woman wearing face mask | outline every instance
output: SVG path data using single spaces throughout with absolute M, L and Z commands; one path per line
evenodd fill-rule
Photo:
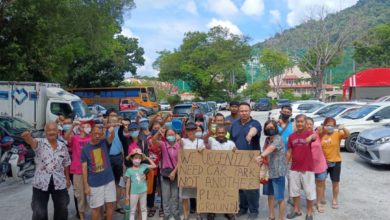
M 64 137 L 70 147 L 72 152 L 72 156 L 70 168 L 70 172 L 73 176 L 73 182 L 74 194 L 77 200 L 77 206 L 79 211 L 79 215 L 81 220 L 85 219 L 86 202 L 86 198 L 84 192 L 83 182 L 82 177 L 82 170 L 81 157 L 82 149 L 86 144 L 90 142 L 91 138 L 89 134 L 91 131 L 91 127 L 89 123 L 81 123 L 78 121 L 74 121 L 72 125 L 67 130 Z M 78 129 L 78 134 L 73 134 L 73 129 Z
M 127 177 L 126 186 L 126 204 L 130 203 L 130 220 L 134 220 L 135 216 L 136 210 L 139 204 L 141 212 L 142 220 L 147 220 L 147 210 L 146 206 L 147 194 L 147 187 L 145 174 L 145 170 L 157 168 L 156 167 L 155 163 L 149 158 L 144 155 L 140 149 L 135 148 L 131 152 L 127 158 L 127 160 L 132 160 L 132 166 L 126 170 L 125 176 Z M 141 163 L 142 160 L 147 160 L 150 164 Z
M 149 120 L 146 118 L 141 118 L 139 121 L 140 133 L 139 138 L 145 141 L 148 136 L 149 136 L 151 132 L 149 130 Z
M 205 148 L 205 146 L 203 140 L 196 137 L 196 133 L 197 128 L 196 124 L 192 122 L 188 122 L 186 126 L 185 125 L 185 129 L 187 136 L 187 138 L 183 138 L 181 144 L 181 149 L 201 150 Z M 189 210 L 189 205 L 190 199 L 195 199 L 196 197 L 196 189 L 194 188 L 181 188 L 180 191 L 180 197 L 182 200 L 183 211 L 184 219 L 182 220 L 188 220 Z M 200 215 L 198 213 L 197 218 L 198 219 L 202 219 Z
M 157 145 L 161 148 L 162 163 L 161 172 L 161 184 L 163 201 L 164 215 L 164 220 L 168 220 L 172 216 L 176 220 L 180 220 L 179 203 L 179 191 L 176 179 L 177 170 L 178 154 L 180 147 L 180 141 L 178 136 L 174 130 L 170 129 L 161 128 L 159 131 L 152 139 L 153 144 Z M 160 138 L 165 135 L 166 141 L 159 141 Z
M 316 191 L 317 196 L 316 199 L 316 203 L 317 209 L 319 213 L 323 213 L 325 211 L 323 205 L 322 207 L 321 201 L 323 201 L 324 197 L 324 193 L 325 181 L 327 174 L 327 165 L 321 144 L 321 140 L 317 132 L 315 132 L 308 138 L 307 142 L 311 142 L 311 147 L 313 162 L 313 167 L 315 175 Z M 312 131 L 314 131 L 313 127 L 314 125 L 314 121 L 312 118 L 308 117 L 306 120 L 306 126 L 307 130 Z
M 264 133 L 267 137 L 265 141 L 264 150 L 259 157 L 256 158 L 257 162 L 261 164 L 266 157 L 268 161 L 269 171 L 269 182 L 263 185 L 263 194 L 268 196 L 269 218 L 271 220 L 275 220 L 275 212 L 274 207 L 275 199 L 279 206 L 278 220 L 284 219 L 284 213 L 285 205 L 284 201 L 285 181 L 285 177 L 287 173 L 288 168 L 287 167 L 286 154 L 283 140 L 278 131 L 277 126 L 277 122 L 273 120 L 268 120 L 264 125 Z
M 149 151 L 147 141 L 143 140 L 142 141 L 139 137 L 140 131 L 138 124 L 134 123 L 129 124 L 130 140 L 128 148 L 128 152 L 132 152 L 133 149 L 138 148 L 147 156 L 149 156 Z
M 330 117 L 326 117 L 324 121 L 323 126 L 320 130 L 321 142 L 322 147 L 328 167 L 327 172 L 330 176 L 332 183 L 332 189 L 333 193 L 332 206 L 333 209 L 339 209 L 338 203 L 339 185 L 341 169 L 340 143 L 342 139 L 346 139 L 350 134 L 349 130 L 343 126 L 339 126 L 336 130 L 336 120 Z

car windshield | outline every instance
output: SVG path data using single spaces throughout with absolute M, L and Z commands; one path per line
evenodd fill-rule
M 312 113 L 321 108 L 325 106 L 318 104 L 320 105 L 316 105 L 312 108 L 304 112 L 307 113 Z
M 138 111 L 121 111 L 120 114 L 120 116 L 124 117 L 122 118 L 127 118 L 131 120 L 135 120 L 135 119 L 137 115 Z
M 34 128 L 26 122 L 17 118 L 0 118 L 0 126 L 2 127 L 10 133 L 14 135 L 20 134 L 21 133 L 26 130 L 33 130 Z
M 366 116 L 372 112 L 376 109 L 380 107 L 379 106 L 373 105 L 368 105 L 363 107 L 351 112 L 351 113 L 344 116 L 343 117 L 343 118 L 354 119 L 358 119 L 362 118 Z
M 264 104 L 268 103 L 268 99 L 261 99 L 260 98 L 259 103 Z
M 91 116 L 91 115 L 90 111 L 88 107 L 84 102 L 80 101 L 72 101 L 71 104 L 73 108 L 73 112 L 76 118 L 86 118 Z
M 337 107 L 323 114 L 322 116 L 327 117 L 335 117 L 339 115 L 341 113 L 347 108 L 345 107 Z
M 175 106 L 173 110 L 173 114 L 175 114 L 180 115 L 185 114 L 189 115 L 191 112 L 191 106 Z

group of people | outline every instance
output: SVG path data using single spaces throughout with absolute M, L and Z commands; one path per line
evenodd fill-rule
M 299 204 L 301 189 L 305 192 L 307 200 L 307 219 L 313 219 L 313 201 L 317 198 L 316 206 L 319 212 L 324 212 L 324 200 L 325 180 L 329 172 L 333 185 L 333 195 L 332 208 L 338 208 L 338 183 L 340 179 L 341 160 L 339 147 L 341 139 L 346 138 L 350 133 L 343 127 L 336 128 L 336 121 L 328 117 L 321 128 L 314 130 L 313 120 L 303 115 L 298 115 L 295 120 L 291 120 L 292 110 L 289 106 L 282 107 L 280 119 L 276 120 L 268 120 L 264 125 L 264 133 L 267 137 L 262 152 L 260 142 L 262 127 L 260 122 L 252 118 L 250 104 L 232 101 L 229 109 L 231 114 L 227 117 L 218 113 L 206 120 L 203 115 L 192 115 L 188 118 L 176 119 L 171 114 L 164 115 L 158 114 L 149 119 L 139 113 L 135 119 L 121 118 L 114 109 L 108 110 L 101 123 L 82 122 L 61 116 L 57 121 L 48 123 L 45 128 L 45 138 L 32 138 L 30 131 L 23 132 L 22 136 L 35 152 L 36 171 L 33 182 L 33 193 L 32 200 L 33 220 L 41 220 L 48 219 L 47 207 L 50 194 L 54 205 L 54 220 L 68 219 L 69 189 L 73 185 L 75 205 L 79 219 L 85 219 L 88 206 L 91 210 L 91 220 L 97 220 L 100 216 L 111 220 L 114 212 L 124 214 L 128 211 L 130 220 L 137 219 L 143 220 L 156 215 L 156 195 L 159 195 L 161 202 L 158 215 L 164 219 L 182 219 L 178 205 L 182 204 L 184 220 L 189 219 L 189 213 L 196 213 L 196 189 L 190 188 L 179 188 L 177 183 L 178 161 L 180 149 L 196 149 L 201 153 L 205 150 L 252 150 L 261 152 L 256 161 L 260 164 L 267 164 L 269 168 L 269 181 L 263 185 L 263 194 L 268 196 L 269 212 L 269 219 L 275 219 L 274 205 L 275 199 L 279 206 L 278 219 L 283 219 L 285 206 L 285 186 L 288 185 L 289 196 L 293 198 L 294 210 L 286 216 L 290 219 L 302 215 Z M 230 213 L 225 214 L 226 218 L 231 220 L 247 214 L 249 219 L 257 219 L 259 212 L 260 190 L 239 190 L 239 211 L 237 215 Z M 216 214 L 208 213 L 207 219 L 213 220 Z M 202 219 L 202 215 L 197 212 L 196 219 Z

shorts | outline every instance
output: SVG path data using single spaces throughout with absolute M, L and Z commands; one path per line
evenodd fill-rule
M 271 196 L 273 195 L 276 201 L 280 201 L 284 200 L 285 184 L 285 177 L 283 176 L 279 177 L 270 179 L 268 183 L 263 185 L 263 195 Z
M 327 175 L 327 170 L 323 171 L 325 172 L 319 173 L 315 173 L 315 180 L 320 181 L 324 181 L 326 179 Z
M 333 165 L 335 166 L 331 167 L 328 166 L 327 173 L 329 173 L 330 177 L 332 182 L 340 182 L 341 166 L 341 162 L 334 162 Z
M 90 208 L 97 208 L 102 206 L 106 203 L 115 202 L 116 200 L 116 189 L 114 181 L 111 181 L 105 185 L 97 187 L 90 187 L 90 192 L 91 190 L 90 196 L 87 197 L 87 198 Z
M 291 197 L 299 197 L 301 192 L 302 188 L 305 193 L 307 201 L 308 200 L 315 200 L 316 198 L 316 193 L 315 176 L 313 172 L 305 171 L 304 172 L 296 171 L 291 170 L 289 174 L 290 192 L 289 192 Z
M 179 196 L 181 199 L 185 199 L 196 198 L 197 194 L 197 189 L 195 188 L 179 188 Z
M 114 176 L 115 184 L 118 185 L 122 176 L 123 176 L 123 161 L 122 154 L 121 154 L 113 156 L 111 154 L 110 157 L 110 161 Z

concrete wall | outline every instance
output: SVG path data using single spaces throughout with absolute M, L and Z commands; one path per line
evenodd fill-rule
M 353 89 L 352 98 L 352 100 L 361 99 L 375 99 L 379 98 L 383 96 L 390 95 L 390 86 L 388 87 L 358 87 Z

